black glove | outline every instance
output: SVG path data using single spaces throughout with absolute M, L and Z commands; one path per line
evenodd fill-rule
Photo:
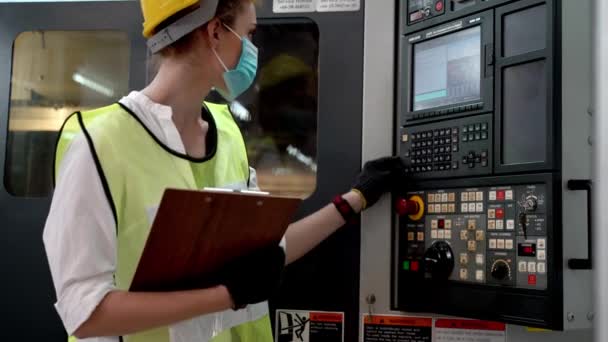
M 383 194 L 390 191 L 392 187 L 397 187 L 399 182 L 399 178 L 405 175 L 405 165 L 400 157 L 396 156 L 394 157 L 386 157 L 369 161 L 364 166 L 362 171 L 358 176 L 352 188 L 361 193 L 365 199 L 366 203 L 366 208 L 373 206 Z
M 228 289 L 234 303 L 234 309 L 239 309 L 244 307 L 249 304 L 254 304 L 268 300 L 271 295 L 277 291 L 282 281 L 283 273 L 285 266 L 285 251 L 279 246 L 272 246 L 257 250 L 249 254 L 232 261 L 223 268 L 220 273 L 220 283 Z

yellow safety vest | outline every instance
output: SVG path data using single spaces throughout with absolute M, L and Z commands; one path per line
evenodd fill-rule
M 227 106 L 209 103 L 205 103 L 203 107 L 211 115 L 206 119 L 210 125 L 209 134 L 217 136 L 216 148 L 203 159 L 194 159 L 171 150 L 152 134 L 131 110 L 119 103 L 110 106 L 90 111 L 75 113 L 67 119 L 61 130 L 56 149 L 55 174 L 59 174 L 59 166 L 67 148 L 77 135 L 84 134 L 90 148 L 116 221 L 117 239 L 117 266 L 115 277 L 117 289 L 128 290 L 148 236 L 151 224 L 146 211 L 158 205 L 166 188 L 197 189 L 204 187 L 246 188 L 249 180 L 249 167 L 243 138 Z M 258 315 L 251 312 L 253 306 L 239 312 L 225 312 L 227 319 L 233 327 L 224 331 L 214 338 L 212 342 L 259 342 L 272 341 L 272 335 L 266 302 L 256 307 Z M 169 329 L 164 327 L 123 337 L 125 342 L 169 342 Z M 260 316 L 260 306 L 264 311 Z

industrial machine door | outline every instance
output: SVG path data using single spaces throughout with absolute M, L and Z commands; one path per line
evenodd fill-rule
M 65 118 L 73 111 L 96 107 L 116 101 L 130 89 L 144 86 L 146 53 L 145 43 L 141 37 L 141 16 L 138 2 L 107 1 L 103 2 L 20 3 L 0 3 L 0 177 L 2 181 L 0 189 L 0 267 L 3 273 L 0 291 L 2 295 L 0 340 L 41 341 L 66 341 L 65 333 L 53 306 L 55 297 L 42 240 L 43 227 L 52 195 L 52 163 L 57 132 Z

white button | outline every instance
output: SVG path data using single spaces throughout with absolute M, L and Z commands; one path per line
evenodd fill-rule
M 488 209 L 488 218 L 490 219 L 494 219 L 495 217 L 495 209 Z
M 476 201 L 483 201 L 483 192 L 476 192 Z
M 538 273 L 544 274 L 546 272 L 545 263 L 543 262 L 539 262 L 537 265 L 537 269 Z
M 489 248 L 492 249 L 496 249 L 497 242 L 496 239 L 490 239 L 489 242 Z
M 460 279 L 463 280 L 467 280 L 468 276 L 468 273 L 467 269 L 461 269 L 460 272 Z
M 520 261 L 519 264 L 518 268 L 519 272 L 527 272 L 527 263 L 524 261 Z
M 444 235 L 445 235 L 445 239 L 451 239 L 451 230 L 445 230 Z
M 462 230 L 460 233 L 460 236 L 461 240 L 467 240 L 468 238 L 468 234 L 466 230 Z
M 469 192 L 469 201 L 475 201 L 476 199 L 476 193 L 474 192 Z
M 476 241 L 471 241 L 473 240 L 469 241 L 468 242 L 468 250 L 472 252 L 476 251 Z
M 463 202 L 467 202 L 468 200 L 468 194 L 467 192 L 463 192 L 462 194 L 461 192 L 461 201 Z
M 469 203 L 468 208 L 469 212 L 474 213 L 476 211 L 476 207 L 475 203 Z
M 498 239 L 497 242 L 497 249 L 504 249 L 505 247 L 505 240 L 503 239 Z
M 546 251 L 544 250 L 538 250 L 537 252 L 537 256 L 538 260 L 544 260 L 542 261 L 546 260 Z
M 461 212 L 466 213 L 468 212 L 468 204 L 466 203 L 462 203 L 461 206 Z
M 531 273 L 536 273 L 536 263 L 534 262 L 528 262 L 528 272 Z
M 489 200 L 494 201 L 496 200 L 496 191 L 490 191 L 489 194 Z
M 441 212 L 444 213 L 448 213 L 448 205 L 446 204 L 442 204 L 441 207 Z
M 507 230 L 514 230 L 515 224 L 514 225 L 514 220 L 507 220 Z
M 476 254 L 476 264 L 479 265 L 483 265 L 484 261 L 484 259 L 483 254 Z
M 431 229 L 437 229 L 438 227 L 438 221 L 436 220 L 432 220 L 431 223 Z
M 434 206 L 433 204 L 429 204 L 428 209 L 428 213 L 434 213 Z
M 443 193 L 441 196 L 441 202 L 448 202 L 448 195 L 447 193 Z
M 537 241 L 537 245 L 538 249 L 545 249 L 546 247 L 546 240 L 544 239 L 538 239 Z
M 408 232 L 408 241 L 414 241 L 415 239 L 415 233 L 413 232 Z
M 477 230 L 476 233 L 476 240 L 479 241 L 483 241 L 484 239 L 484 231 L 480 230 Z
M 449 213 L 454 213 L 455 211 L 455 205 L 456 204 L 452 203 L 448 205 L 448 209 Z
M 442 213 L 441 208 L 442 208 L 441 204 L 436 204 L 435 207 L 435 212 L 438 213 Z
M 448 201 L 450 202 L 454 202 L 455 200 L 455 193 L 449 193 L 448 196 Z
M 481 270 L 476 270 L 476 280 L 479 281 L 483 281 L 483 271 Z
M 507 239 L 509 240 L 505 240 L 505 249 L 509 249 L 507 250 L 513 249 L 513 240 L 511 239 Z
M 438 230 L 432 230 L 431 233 L 431 238 L 433 239 L 437 239 L 438 234 L 437 231 Z
M 445 224 L 445 229 L 451 229 L 452 227 L 452 220 L 446 219 L 444 223 L 445 223 L 444 226 Z
M 504 221 L 502 220 L 496 220 L 496 229 L 498 230 L 502 230 L 504 227 Z
M 505 193 L 505 200 L 513 200 L 513 191 L 511 190 L 507 190 Z
M 488 220 L 488 229 L 493 230 L 496 228 L 496 221 L 494 220 Z
M 483 211 L 483 203 L 476 203 L 476 212 L 481 213 L 483 213 L 484 209 Z
M 424 241 L 424 232 L 418 232 L 417 235 L 417 240 L 420 241 Z
M 476 220 L 474 219 L 469 219 L 468 222 L 467 228 L 470 230 L 475 230 L 476 228 Z
M 468 264 L 468 255 L 465 253 L 461 253 L 460 256 L 460 262 L 463 266 L 464 265 Z
M 403 134 L 402 137 L 402 142 L 408 142 L 409 138 L 408 134 Z
M 445 234 L 444 230 L 438 230 L 438 237 L 439 239 L 443 239 L 445 238 Z
M 435 195 L 433 194 L 428 194 L 428 202 L 431 203 L 435 201 Z

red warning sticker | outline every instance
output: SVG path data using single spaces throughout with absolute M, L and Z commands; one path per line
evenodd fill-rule
M 399 342 L 403 341 L 414 342 L 431 342 L 432 332 L 432 318 L 420 317 L 398 316 L 372 315 L 364 315 L 363 320 L 363 342 Z
M 439 342 L 474 342 L 478 341 L 495 342 L 506 342 L 506 325 L 503 323 L 475 320 L 459 319 L 436 319 L 434 326 L 434 341 Z

